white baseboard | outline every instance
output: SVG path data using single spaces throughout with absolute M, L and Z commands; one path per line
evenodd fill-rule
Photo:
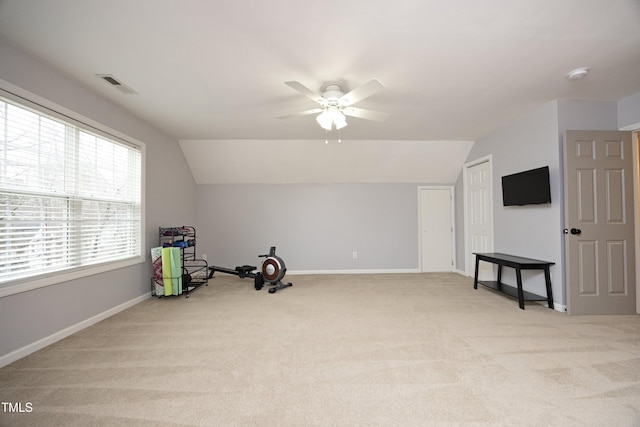
M 408 274 L 421 273 L 420 268 L 414 268 L 412 269 L 381 269 L 359 270 L 287 270 L 287 274 L 294 275 L 313 275 L 336 274 Z M 455 269 L 451 272 L 466 276 L 466 272 Z
M 340 274 L 371 274 L 414 273 L 418 273 L 421 271 L 418 269 L 373 269 L 369 270 L 287 270 L 287 275 L 317 275 Z
M 554 302 L 554 310 L 564 313 L 568 312 L 567 311 L 567 309 L 566 305 L 562 305 Z
M 145 300 L 151 298 L 151 292 L 119 305 L 97 315 L 87 319 L 23 347 L 0 357 L 0 368 L 16 361 L 31 354 L 56 342 L 112 316 Z

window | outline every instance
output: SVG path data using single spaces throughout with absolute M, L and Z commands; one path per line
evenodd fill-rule
M 140 147 L 104 133 L 60 114 L 46 112 L 25 102 L 17 103 L 11 98 L 0 98 L 0 289 L 19 283 L 79 271 L 89 274 L 92 267 L 110 265 L 116 261 L 140 259 L 142 248 L 142 153 Z

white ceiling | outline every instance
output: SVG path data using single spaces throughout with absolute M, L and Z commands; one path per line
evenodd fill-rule
M 614 101 L 640 91 L 640 0 L 396 0 L 269 0 L 0 0 L 0 37 L 174 137 L 179 143 L 197 183 L 415 182 L 428 183 L 454 183 L 473 142 L 544 103 L 556 99 L 572 99 Z M 315 108 L 317 104 L 285 85 L 284 81 L 297 81 L 319 93 L 329 84 L 339 84 L 346 93 L 374 77 L 387 88 L 355 105 L 391 114 L 382 124 L 350 117 L 346 129 L 326 135 L 311 116 L 277 119 L 282 115 Z M 138 93 L 125 95 L 95 75 L 111 74 Z M 571 83 L 564 76 L 577 67 L 590 67 L 589 77 Z M 340 137 L 346 144 L 316 144 L 326 137 L 333 143 Z
M 541 104 L 554 99 L 616 100 L 640 91 L 640 3 L 636 0 L 396 0 L 298 0 L 120 0 L 98 1 L 76 0 L 0 0 L 0 36 L 180 140 L 211 139 L 230 140 L 323 140 L 325 135 L 311 116 L 280 120 L 277 116 L 315 107 L 313 102 L 283 84 L 293 79 L 318 92 L 328 83 L 339 83 L 347 92 L 372 78 L 378 78 L 387 88 L 356 105 L 390 113 L 388 121 L 380 123 L 351 118 L 341 133 L 342 140 L 475 140 Z M 138 93 L 125 95 L 95 76 L 100 73 L 112 74 Z M 564 77 L 571 69 L 587 66 L 592 70 L 588 78 L 571 83 Z

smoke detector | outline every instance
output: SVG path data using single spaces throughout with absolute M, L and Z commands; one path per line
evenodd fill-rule
M 584 78 L 588 75 L 589 71 L 589 67 L 580 67 L 582 68 L 578 68 L 571 71 L 567 74 L 566 78 L 571 81 L 579 80 Z

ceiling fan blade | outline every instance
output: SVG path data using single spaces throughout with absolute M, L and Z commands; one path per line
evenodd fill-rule
M 305 86 L 300 83 L 296 81 L 289 81 L 284 83 L 293 89 L 315 101 L 316 102 L 321 103 L 324 99 L 321 95 L 314 92 Z
M 355 107 L 347 107 L 342 110 L 345 115 L 359 118 L 381 122 L 386 120 L 390 114 L 381 112 L 369 110 L 364 109 Z
M 385 88 L 385 86 L 378 80 L 374 78 L 368 81 L 362 85 L 355 89 L 344 95 L 340 99 L 340 104 L 344 106 L 348 106 L 353 104 L 374 94 Z
M 312 109 L 295 113 L 279 116 L 276 118 L 283 119 L 294 117 L 303 116 L 318 113 L 320 113 L 324 110 L 321 108 L 314 108 L 316 109 Z

